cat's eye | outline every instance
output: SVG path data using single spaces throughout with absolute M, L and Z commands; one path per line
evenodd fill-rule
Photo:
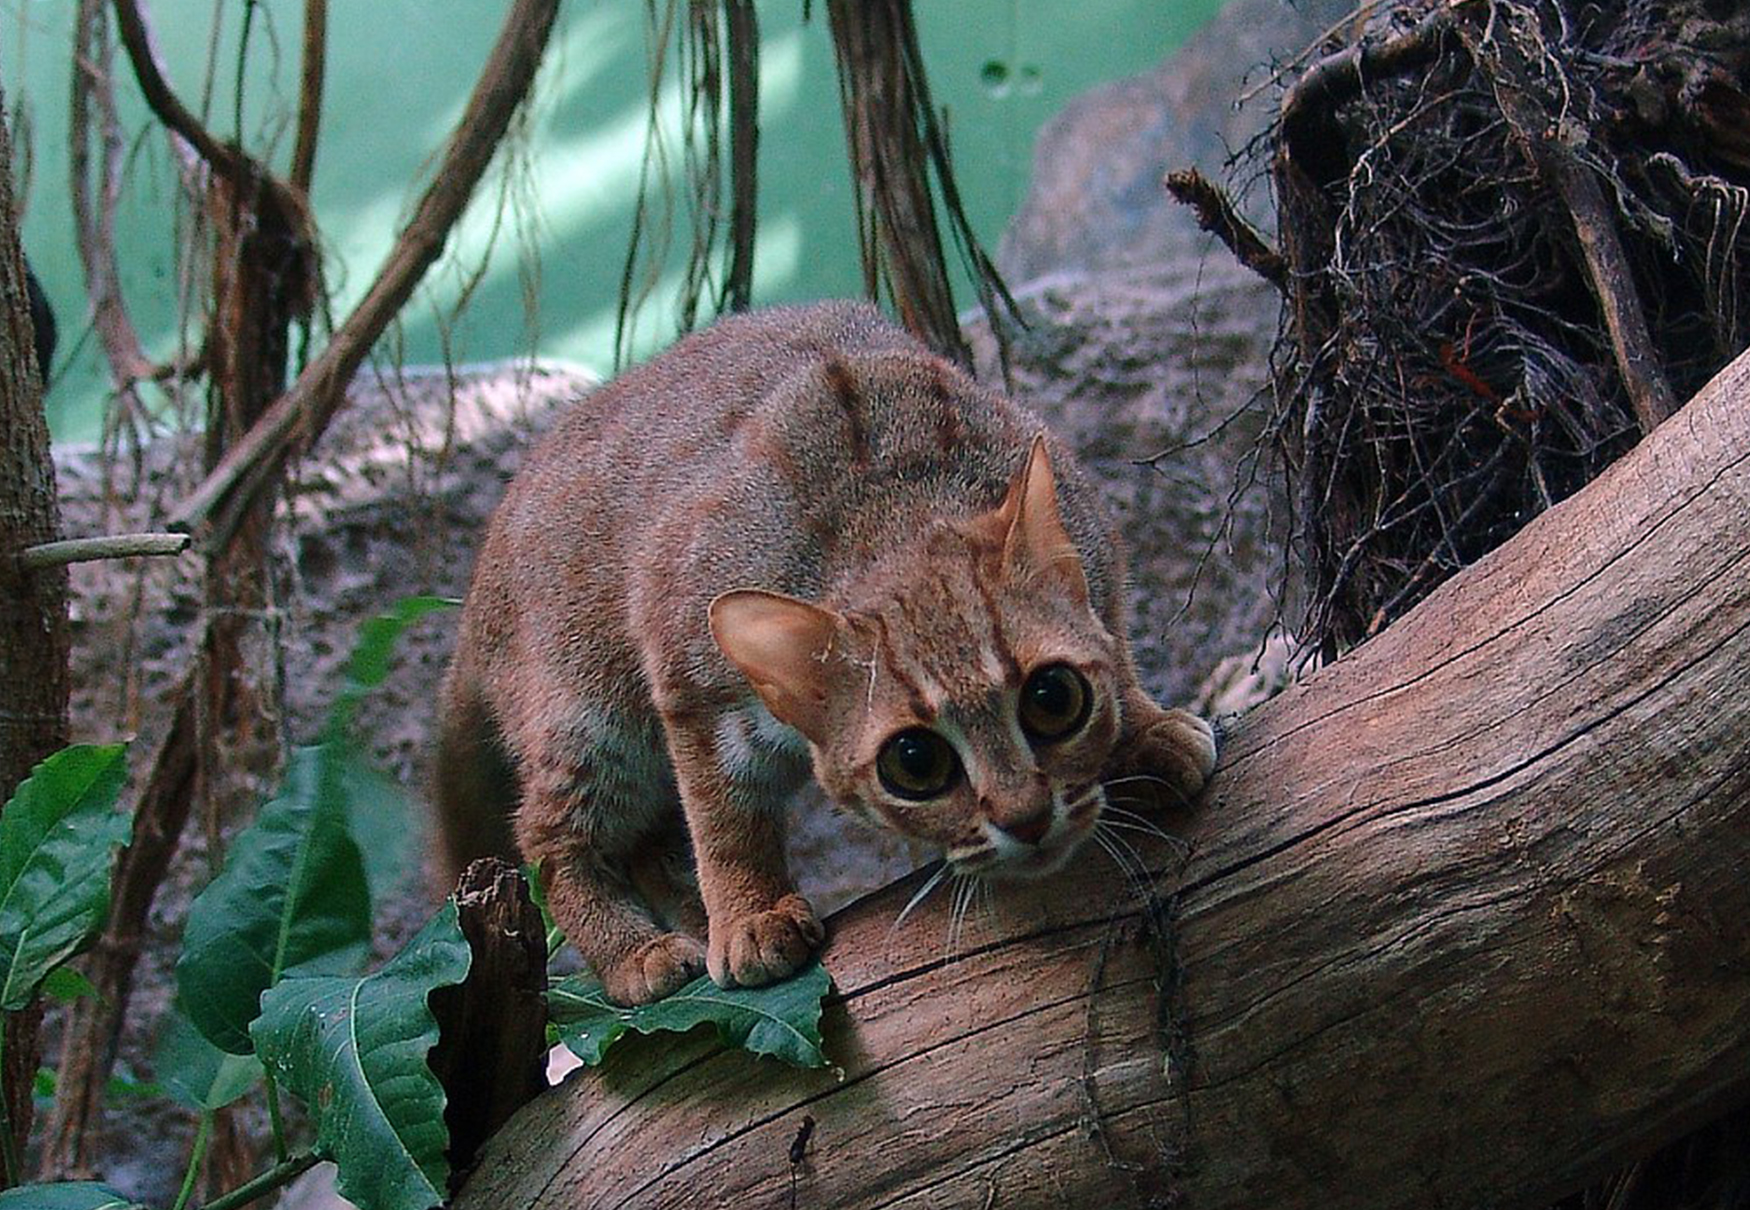
M 1018 708 L 1019 718 L 1024 731 L 1031 740 L 1046 742 L 1063 739 L 1082 728 L 1091 713 L 1093 693 L 1084 676 L 1067 665 L 1059 663 L 1040 667 L 1029 675 L 1022 687 Z
M 950 743 L 938 733 L 922 727 L 914 727 L 897 733 L 884 744 L 877 757 L 877 771 L 884 788 L 898 797 L 919 801 L 937 797 L 953 786 L 960 776 L 961 768 L 958 756 Z

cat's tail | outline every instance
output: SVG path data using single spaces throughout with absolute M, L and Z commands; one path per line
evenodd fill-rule
M 519 861 L 511 820 L 519 795 L 514 771 L 500 739 L 498 728 L 477 679 L 468 670 L 464 659 L 456 659 L 446 673 L 440 690 L 438 740 L 431 790 L 437 817 L 437 836 L 431 866 L 434 889 L 439 896 L 450 894 L 461 872 L 475 859 L 496 855 L 516 865 Z

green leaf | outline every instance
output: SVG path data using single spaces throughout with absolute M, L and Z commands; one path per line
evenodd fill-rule
M 400 784 L 369 762 L 366 755 L 349 742 L 336 742 L 329 755 L 336 763 L 339 782 L 349 813 L 349 830 L 363 856 L 364 868 L 372 903 L 385 903 L 405 895 L 419 868 L 416 843 L 423 821 Z
M 72 966 L 61 966 L 50 972 L 42 984 L 43 993 L 56 1001 L 68 1003 L 87 998 L 103 1001 L 102 995 L 86 976 Z
M 703 975 L 659 1002 L 627 1008 L 608 1002 L 596 980 L 576 975 L 553 981 L 547 994 L 549 1012 L 563 1043 L 587 1065 L 599 1065 L 607 1048 L 629 1029 L 646 1034 L 662 1031 L 683 1032 L 706 1022 L 714 1024 L 725 1042 L 762 1055 L 772 1055 L 799 1067 L 826 1066 L 819 1026 L 822 1001 L 830 989 L 830 977 L 817 960 L 786 980 L 761 988 L 722 989 Z
M 62 750 L 38 765 L 0 814 L 0 1009 L 14 1011 L 25 1008 L 46 976 L 83 946 L 107 915 L 113 854 L 131 837 L 131 819 L 113 809 L 125 776 L 125 744 L 100 746 L 76 745 Z
M 433 989 L 462 983 L 472 960 L 451 899 L 404 949 L 374 974 L 359 979 L 289 977 L 264 996 L 261 1017 L 251 1029 L 257 1048 L 278 1080 L 306 1103 L 317 1129 L 316 1151 L 337 1162 L 339 1193 L 365 1210 L 428 1210 L 443 1200 L 448 1173 L 443 1090 L 425 1060 L 439 1033 L 426 999 Z
M 455 599 L 432 596 L 413 596 L 399 601 L 387 611 L 361 624 L 358 638 L 348 664 L 345 685 L 332 708 L 328 726 L 328 735 L 340 734 L 349 726 L 358 702 L 365 693 L 381 684 L 388 674 L 393 649 L 402 634 L 410 625 L 435 612 L 459 606 L 461 602 Z
M 411 597 L 364 624 L 320 743 L 293 753 L 280 794 L 262 808 L 255 823 L 236 840 L 218 876 L 192 903 L 177 971 L 179 1007 L 209 1041 L 233 1055 L 250 1053 L 249 1026 L 258 1014 L 262 994 L 287 974 L 330 974 L 353 970 L 369 946 L 371 892 L 381 893 L 406 872 L 409 811 L 398 789 L 360 757 L 347 734 L 360 698 L 386 677 L 394 642 L 416 620 L 456 603 L 442 597 Z M 373 859 L 365 862 L 358 838 L 369 840 Z
M 218 1110 L 247 1094 L 262 1078 L 264 1072 L 262 1062 L 253 1055 L 235 1055 L 222 1050 L 206 1039 L 184 1015 L 173 1011 L 168 1017 L 158 1043 L 153 1062 L 163 1094 L 192 1110 Z
M 144 1210 L 140 1205 L 107 1185 L 94 1182 L 62 1182 L 45 1184 L 28 1184 L 0 1192 L 0 1210 Z
M 348 829 L 349 809 L 340 743 L 329 743 L 294 752 L 280 794 L 262 807 L 255 822 L 236 838 L 216 879 L 191 903 L 177 975 L 179 1008 L 210 1042 L 234 1055 L 250 1053 L 249 1026 L 259 1013 L 261 995 L 288 973 L 325 974 L 354 970 L 366 952 L 371 932 L 370 898 L 361 854 Z

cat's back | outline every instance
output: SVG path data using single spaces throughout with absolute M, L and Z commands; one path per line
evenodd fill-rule
M 534 452 L 517 482 L 530 488 L 557 487 L 587 467 L 605 487 L 672 484 L 703 464 L 719 462 L 731 454 L 735 436 L 751 415 L 768 404 L 777 388 L 832 357 L 900 353 L 920 346 L 867 303 L 829 302 L 804 306 L 771 308 L 725 317 L 706 329 L 690 334 L 648 362 L 628 370 L 574 406 Z
M 1005 482 L 1036 423 L 995 392 L 984 389 L 865 303 L 832 302 L 767 309 L 724 318 L 582 399 L 532 454 L 508 493 L 495 527 L 513 533 L 537 533 L 565 517 L 584 527 L 578 537 L 609 558 L 614 547 L 652 556 L 660 533 L 722 511 L 776 513 L 774 519 L 812 527 L 853 524 L 857 510 L 902 507 L 893 489 L 931 505 L 930 492 L 968 487 L 974 496 Z

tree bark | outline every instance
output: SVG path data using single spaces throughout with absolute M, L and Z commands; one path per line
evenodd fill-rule
M 25 549 L 60 537 L 58 498 L 42 401 L 43 377 L 35 363 L 33 326 L 27 303 L 25 271 L 12 192 L 12 155 L 4 97 L 0 94 L 0 432 L 6 436 L 0 443 L 0 803 L 6 802 L 35 765 L 67 743 L 69 686 L 68 576 L 64 566 L 26 570 L 17 557 Z M 0 1085 L 13 1140 L 21 1151 L 31 1123 L 41 1007 L 36 1002 L 22 1011 L 3 1015 L 4 1056 Z M 0 1165 L 0 1189 L 22 1178 L 7 1156 Z
M 459 925 L 471 950 L 471 966 L 464 984 L 434 990 L 428 1002 L 439 1025 L 440 1039 L 427 1059 L 445 1089 L 449 1143 L 446 1153 L 454 1174 L 466 1170 L 481 1146 L 518 1109 L 545 1088 L 547 1018 L 543 996 L 546 989 L 547 950 L 545 925 L 521 871 L 496 857 L 475 860 L 463 871 L 455 892 Z
M 1750 1095 L 1750 552 L 1750 356 L 1743 357 L 1597 481 L 1441 588 L 1383 634 L 1255 712 L 1235 730 L 1205 801 L 1173 825 L 1193 846 L 1183 863 L 1157 842 L 1143 847 L 1161 892 L 1116 877 L 1097 851 L 1041 887 L 1004 887 L 949 954 L 942 901 L 889 933 L 917 875 L 836 916 L 825 960 L 838 989 L 823 1021 L 828 1052 L 843 1071 L 798 1071 L 725 1050 L 707 1035 L 622 1041 L 604 1066 L 536 1099 L 486 1149 L 455 1210 L 504 1206 L 787 1206 L 851 1207 L 1088 1206 L 1459 1208 L 1542 1205 Z M 806 1116 L 816 1122 L 794 1165 L 790 1154 Z

